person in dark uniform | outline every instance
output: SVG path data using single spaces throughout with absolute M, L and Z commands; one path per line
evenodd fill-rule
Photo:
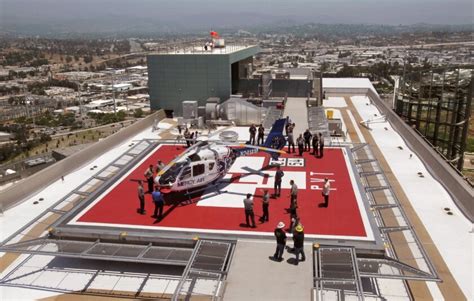
M 250 137 L 249 144 L 255 145 L 255 141 L 256 135 L 257 130 L 254 124 L 253 123 L 249 129 Z
M 295 203 L 296 205 L 297 200 L 298 188 L 294 181 L 295 180 L 290 180 L 290 187 L 291 185 L 290 192 L 290 209 Z
M 163 197 L 160 191 L 158 186 L 155 186 L 155 190 L 152 194 L 152 198 L 155 206 L 154 211 L 153 217 L 159 220 L 163 219 L 162 218 L 163 213 L 164 201 Z
M 286 238 L 287 240 L 286 234 L 283 229 L 286 225 L 284 223 L 280 221 L 274 231 L 274 233 L 276 240 L 277 244 L 274 256 L 273 257 L 274 260 L 281 261 L 283 260 L 282 256 L 286 245 Z
M 263 224 L 265 221 L 269 221 L 269 200 L 270 196 L 267 189 L 266 191 L 265 189 L 262 199 L 262 208 L 263 214 L 260 220 Z
M 257 144 L 259 145 L 263 145 L 264 143 L 264 132 L 265 130 L 262 124 L 261 123 L 258 129 L 258 133 Z
M 289 125 L 288 130 L 287 138 L 288 142 L 288 153 L 291 153 L 291 148 L 293 148 L 293 153 L 295 153 L 295 142 L 293 132 L 293 125 Z
M 317 157 L 319 154 L 319 147 L 318 143 L 319 145 L 319 140 L 318 135 L 314 134 L 316 135 L 313 135 L 312 141 L 313 151 L 313 155 Z
M 145 171 L 144 175 L 147 181 L 148 185 L 148 193 L 150 193 L 150 195 L 153 191 L 154 182 L 153 175 L 153 165 L 149 165 L 149 168 Z
M 186 139 L 186 143 L 187 147 L 190 147 L 191 145 L 191 140 L 190 142 L 191 136 L 191 135 L 188 129 L 189 128 L 186 128 L 184 134 L 183 133 L 184 137 L 185 141 Z
M 143 181 L 139 181 L 138 183 L 138 187 L 137 189 L 139 201 L 140 207 L 138 212 L 142 215 L 145 214 L 145 193 L 143 185 Z
M 295 231 L 293 232 L 294 250 L 296 258 L 295 257 L 296 261 L 295 263 L 297 266 L 300 260 L 299 257 L 300 253 L 301 255 L 301 261 L 305 261 L 304 244 L 304 230 L 303 225 L 299 224 L 295 227 Z
M 321 133 L 319 133 L 319 157 L 321 158 L 323 157 L 324 147 L 324 138 L 323 138 Z
M 303 155 L 304 147 L 304 140 L 302 134 L 299 134 L 301 135 L 297 138 L 297 142 L 296 140 L 298 146 L 299 152 L 299 156 L 302 156 Z
M 304 133 L 303 135 L 304 139 L 304 151 L 312 152 L 311 151 L 311 141 L 312 135 L 308 128 Z
M 274 192 L 274 196 L 277 197 L 279 197 L 281 193 L 281 184 L 284 173 L 279 165 L 277 165 L 277 170 L 275 174 Z

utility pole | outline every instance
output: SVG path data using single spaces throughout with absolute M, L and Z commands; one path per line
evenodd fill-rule
M 112 76 L 112 93 L 114 109 L 114 113 L 116 116 L 116 108 L 115 91 L 115 86 L 114 88 L 115 82 L 115 71 L 114 69 Z
M 79 111 L 81 119 L 82 121 L 83 113 L 82 99 L 81 94 L 81 84 L 82 83 L 78 82 L 78 88 L 79 98 L 78 96 L 79 100 L 79 106 L 80 110 Z

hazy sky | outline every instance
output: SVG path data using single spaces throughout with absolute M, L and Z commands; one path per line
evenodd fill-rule
M 16 25 L 53 24 L 58 26 L 81 22 L 95 24 L 99 26 L 118 22 L 125 26 L 142 26 L 144 22 L 181 27 L 203 26 L 214 27 L 262 24 L 287 20 L 295 22 L 339 23 L 400 24 L 428 23 L 433 24 L 463 24 L 474 23 L 474 0 L 285 0 L 169 0 L 165 1 L 161 0 L 0 0 L 0 26 L 4 25 L 10 28 Z

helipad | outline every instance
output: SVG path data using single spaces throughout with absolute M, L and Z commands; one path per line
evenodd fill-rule
M 286 154 L 280 157 L 279 163 L 285 174 L 282 186 L 282 196 L 271 199 L 270 210 L 270 222 L 258 222 L 262 212 L 261 206 L 263 191 L 267 188 L 272 194 L 276 169 L 268 154 L 260 153 L 245 157 L 239 157 L 219 185 L 193 193 L 173 194 L 165 197 L 164 219 L 158 220 L 152 217 L 154 205 L 149 194 L 146 195 L 146 215 L 138 215 L 137 179 L 143 179 L 144 172 L 148 166 L 160 160 L 167 163 L 186 149 L 182 145 L 158 144 L 152 152 L 144 153 L 127 167 L 127 172 L 115 178 L 98 194 L 94 196 L 60 225 L 67 228 L 74 227 L 98 228 L 158 231 L 162 234 L 168 232 L 173 236 L 187 236 L 197 235 L 216 236 L 263 237 L 272 238 L 275 225 L 282 220 L 289 226 L 290 216 L 287 209 L 290 203 L 290 180 L 294 180 L 298 187 L 298 212 L 307 237 L 330 240 L 336 242 L 355 241 L 368 242 L 372 247 L 381 245 L 375 238 L 374 231 L 378 231 L 370 219 L 367 209 L 368 205 L 361 188 L 360 181 L 352 163 L 353 159 L 348 148 L 342 147 L 326 148 L 323 158 L 317 158 L 306 151 L 302 157 L 295 154 Z M 245 223 L 243 200 L 248 192 L 254 196 L 257 228 L 249 228 Z M 331 183 L 331 196 L 328 208 L 320 207 L 323 200 L 321 195 L 322 183 L 327 176 Z

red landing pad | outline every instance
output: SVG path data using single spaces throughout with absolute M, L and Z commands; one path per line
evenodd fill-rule
M 150 195 L 146 193 L 146 215 L 140 215 L 136 212 L 139 205 L 137 194 L 137 183 L 131 179 L 143 179 L 144 170 L 151 164 L 155 165 L 158 160 L 167 163 L 184 150 L 183 146 L 161 145 L 156 151 L 139 164 L 125 176 L 117 180 L 113 187 L 105 192 L 75 218 L 70 222 L 85 225 L 92 223 L 105 226 L 129 226 L 135 228 L 158 228 L 162 230 L 220 233 L 253 234 L 257 233 L 270 235 L 279 221 L 283 221 L 288 226 L 291 218 L 286 210 L 289 206 L 289 181 L 294 178 L 299 187 L 298 200 L 298 213 L 307 235 L 316 235 L 324 237 L 368 240 L 367 236 L 372 236 L 365 208 L 355 179 L 348 170 L 352 170 L 344 148 L 326 148 L 323 158 L 316 158 L 306 151 L 303 156 L 304 165 L 294 159 L 300 158 L 295 154 L 287 154 L 282 156 L 286 162 L 282 168 L 284 174 L 281 197 L 270 200 L 270 221 L 262 224 L 259 220 L 262 213 L 262 191 L 267 188 L 273 193 L 273 175 L 276 168 L 263 168 L 262 172 L 271 175 L 246 174 L 245 170 L 251 169 L 257 170 L 268 165 L 270 158 L 268 154 L 258 153 L 248 157 L 239 157 L 227 175 L 231 179 L 228 187 L 223 187 L 223 193 L 218 195 L 211 192 L 198 193 L 190 202 L 186 196 L 167 195 L 165 199 L 164 217 L 160 222 L 151 217 L 154 207 Z M 257 228 L 246 228 L 243 204 L 244 195 L 250 191 L 255 194 L 254 207 Z M 329 208 L 318 207 L 323 201 L 321 192 L 324 177 L 331 179 L 331 189 Z M 264 166 L 258 166 L 257 161 Z

